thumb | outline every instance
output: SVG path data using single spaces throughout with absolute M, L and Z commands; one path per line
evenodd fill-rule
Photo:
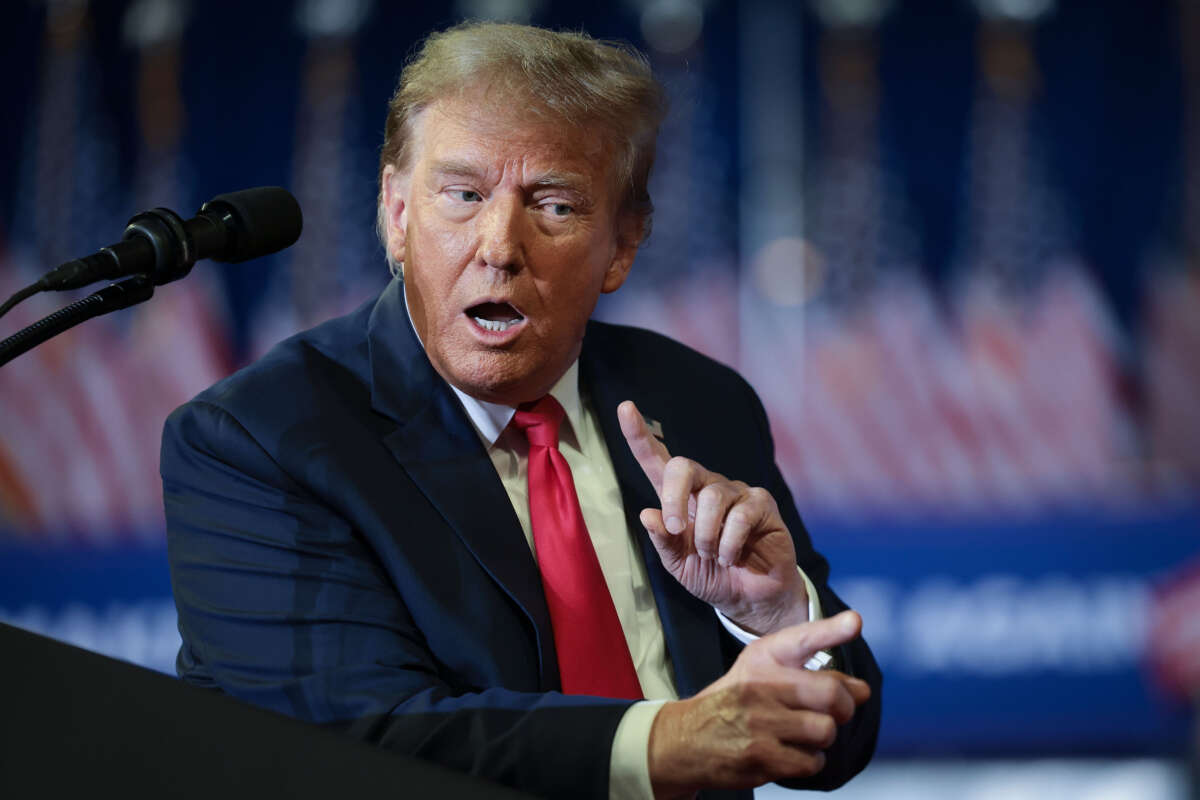
M 861 632 L 862 620 L 857 612 L 848 609 L 834 616 L 789 627 L 763 638 L 768 652 L 776 662 L 786 666 L 801 667 L 818 651 L 838 646 L 854 639 Z

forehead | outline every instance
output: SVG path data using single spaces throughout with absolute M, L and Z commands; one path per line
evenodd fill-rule
M 515 165 L 524 171 L 570 172 L 596 179 L 610 177 L 612 159 L 605 138 L 597 131 L 554 118 L 528 112 L 528 104 L 490 100 L 472 93 L 458 97 L 439 99 L 415 116 L 412 132 L 412 165 L 416 167 L 447 163 L 470 164 L 484 171 L 505 170 Z

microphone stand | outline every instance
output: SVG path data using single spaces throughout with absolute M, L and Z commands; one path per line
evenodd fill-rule
M 154 292 L 154 282 L 148 275 L 140 274 L 110 285 L 43 318 L 0 342 L 0 366 L 55 336 L 89 319 L 143 302 L 151 298 Z

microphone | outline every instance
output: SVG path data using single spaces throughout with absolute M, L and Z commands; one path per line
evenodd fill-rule
M 220 195 L 203 204 L 196 216 L 185 221 L 168 208 L 157 208 L 137 214 L 129 221 L 121 241 L 83 258 L 67 262 L 49 272 L 35 285 L 40 291 L 74 289 L 101 280 L 144 274 L 157 286 L 184 277 L 198 259 L 209 258 L 219 262 L 236 263 L 277 252 L 293 244 L 302 231 L 302 213 L 297 201 L 287 190 L 279 187 L 258 187 Z

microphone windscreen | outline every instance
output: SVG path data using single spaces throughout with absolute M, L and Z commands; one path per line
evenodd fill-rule
M 280 187 L 257 187 L 219 195 L 203 205 L 201 214 L 218 216 L 230 229 L 227 244 L 222 253 L 211 257 L 217 261 L 235 263 L 271 254 L 290 246 L 298 239 L 302 229 L 302 214 L 299 204 L 289 191 Z

